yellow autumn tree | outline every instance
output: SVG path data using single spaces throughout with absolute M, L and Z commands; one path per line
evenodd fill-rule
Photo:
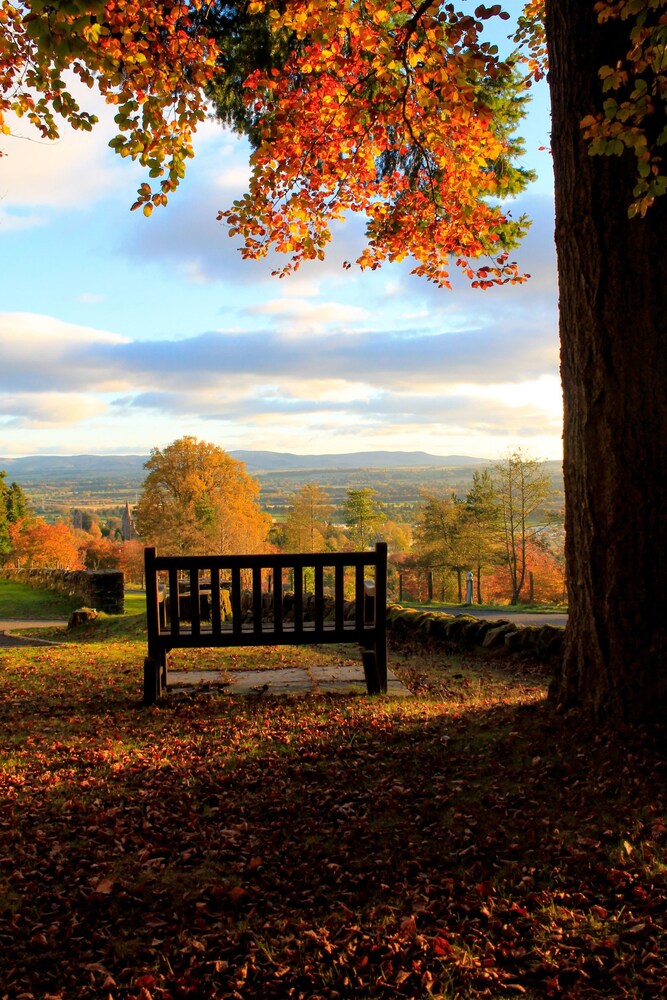
M 271 520 L 259 508 L 259 483 L 245 471 L 245 466 L 219 447 L 191 436 L 184 436 L 163 449 L 155 448 L 145 466 L 148 472 L 136 510 L 136 526 L 145 543 L 156 545 L 161 554 L 247 553 L 264 551 Z

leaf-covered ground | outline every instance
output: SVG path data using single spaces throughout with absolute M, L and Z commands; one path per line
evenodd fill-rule
M 667 995 L 665 760 L 659 734 L 610 732 L 552 713 L 544 698 L 546 678 L 526 670 L 517 674 L 483 664 L 394 654 L 391 664 L 418 693 L 414 698 L 322 697 L 232 699 L 218 692 L 145 709 L 139 703 L 143 643 L 126 624 L 121 631 L 101 625 L 76 645 L 0 652 L 0 997 L 151 999 L 280 998 L 650 997 Z M 289 652 L 254 650 L 255 666 L 289 665 Z

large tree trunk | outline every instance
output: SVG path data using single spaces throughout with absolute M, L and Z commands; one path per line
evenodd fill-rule
M 634 722 L 663 717 L 667 706 L 667 558 L 665 550 L 665 497 L 667 437 L 667 279 L 665 268 L 667 197 L 659 198 L 644 220 L 626 216 L 633 185 L 633 157 L 589 157 L 577 123 L 602 105 L 598 67 L 615 64 L 628 51 L 629 22 L 600 27 L 593 12 L 594 0 L 547 0 L 547 15 L 556 189 L 556 232 L 560 293 L 561 362 L 565 412 L 564 455 L 569 618 L 563 667 L 552 684 L 552 695 L 560 704 L 590 707 L 599 715 Z

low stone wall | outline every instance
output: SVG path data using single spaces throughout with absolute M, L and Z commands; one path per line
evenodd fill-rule
M 109 614 L 124 614 L 124 574 L 118 570 L 79 571 L 40 568 L 36 569 L 0 569 L 0 579 L 8 579 L 27 584 L 32 587 L 52 590 L 80 600 L 84 605 Z
M 253 622 L 253 592 L 244 589 L 241 593 L 241 606 L 242 622 L 247 623 Z M 282 601 L 282 616 L 284 622 L 293 622 L 295 614 L 295 596 L 293 592 L 285 592 Z M 304 621 L 314 621 L 316 603 L 314 594 L 305 591 L 302 600 Z M 220 592 L 221 606 L 221 622 L 232 621 L 232 609 L 229 591 L 223 587 Z M 262 620 L 272 621 L 274 613 L 274 594 L 270 592 L 262 592 Z M 206 588 L 200 591 L 200 616 L 203 621 L 211 621 L 211 595 Z M 190 616 L 191 598 L 189 591 L 185 590 L 179 594 L 179 608 L 181 617 L 188 620 Z M 335 620 L 335 600 L 333 596 L 325 594 L 323 598 L 323 616 L 325 621 Z M 354 621 L 356 613 L 356 603 L 347 599 L 343 604 L 343 620 Z M 170 595 L 166 596 L 165 603 L 166 614 L 169 618 L 171 606 Z M 371 618 L 372 609 L 367 612 Z
M 472 652 L 484 655 L 498 655 L 519 654 L 542 663 L 556 662 L 562 657 L 565 627 L 546 624 L 537 626 L 516 624 L 509 619 L 488 620 L 478 619 L 466 614 L 453 615 L 437 612 L 403 608 L 399 605 L 389 605 L 387 609 L 387 626 L 390 639 L 400 644 L 413 641 L 441 648 L 453 652 Z

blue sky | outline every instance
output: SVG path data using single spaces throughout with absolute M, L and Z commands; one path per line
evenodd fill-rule
M 149 219 L 129 211 L 141 173 L 106 148 L 113 131 L 110 112 L 95 102 L 103 121 L 91 135 L 66 132 L 57 144 L 38 141 L 24 122 L 3 143 L 0 183 L 0 457 L 34 454 L 145 453 L 188 433 L 230 449 L 264 449 L 305 453 L 393 449 L 494 458 L 519 445 L 538 458 L 560 458 L 562 410 L 558 370 L 557 303 L 551 166 L 548 152 L 549 120 L 546 87 L 536 87 L 529 118 L 520 131 L 528 141 L 526 164 L 537 167 L 539 179 L 512 209 L 529 213 L 534 224 L 516 259 L 533 277 L 526 285 L 480 292 L 458 283 L 451 293 L 410 275 L 408 265 L 389 265 L 377 272 L 343 271 L 341 264 L 361 246 L 363 221 L 351 219 L 337 231 L 327 261 L 303 266 L 292 279 L 271 278 L 271 262 L 244 262 L 215 214 L 245 190 L 248 151 L 245 143 L 210 121 L 199 132 L 196 157 L 179 192 Z

